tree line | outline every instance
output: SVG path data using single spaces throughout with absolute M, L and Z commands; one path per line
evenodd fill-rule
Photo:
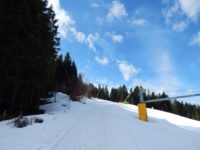
M 137 86 L 133 89 L 132 88 L 128 91 L 126 86 L 124 85 L 120 86 L 117 88 L 111 88 L 110 93 L 107 86 L 104 86 L 98 85 L 98 87 L 97 87 L 92 84 L 90 85 L 92 88 L 92 96 L 97 98 L 104 99 L 115 102 L 124 102 L 124 101 L 130 93 L 132 93 L 125 103 L 136 105 L 138 104 L 140 100 L 139 93 L 141 87 Z M 192 104 L 180 102 L 176 100 L 174 101 L 166 101 L 150 103 L 147 103 L 147 107 L 149 108 L 153 108 L 155 109 L 164 111 L 176 114 L 193 119 L 200 120 L 200 106 Z M 151 92 L 148 90 L 144 90 L 144 101 L 149 100 L 161 98 L 167 98 L 168 96 L 165 92 L 159 93 Z

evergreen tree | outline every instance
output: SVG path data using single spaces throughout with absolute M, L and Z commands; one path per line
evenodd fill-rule
M 92 95 L 93 97 L 97 97 L 98 93 L 98 88 L 96 87 L 92 84 L 93 86 L 92 91 Z
M 85 95 L 87 92 L 87 85 L 83 83 L 82 76 L 81 74 L 78 74 L 77 69 L 75 62 L 71 59 L 69 52 L 68 51 L 66 55 L 65 56 L 63 61 L 62 55 L 59 56 L 56 61 L 57 63 L 56 67 L 55 82 L 55 87 L 56 91 L 64 92 L 65 93 L 69 95 L 70 95 L 73 100 L 78 100 L 78 97 L 82 96 L 80 95 Z
M 53 86 L 50 81 L 54 78 L 55 64 L 55 59 L 57 55 L 59 43 L 59 39 L 57 36 L 57 27 L 56 23 L 55 14 L 51 7 L 49 9 L 47 6 L 47 0 L 20 0 L 22 1 L 14 0 L 6 1 L 2 0 L 4 1 L 0 1 L 0 38 L 1 42 L 0 47 L 0 73 L 0 84 L 1 82 L 0 91 L 0 111 L 7 110 L 11 113 L 18 112 L 21 110 L 24 112 L 32 112 L 38 110 L 39 102 L 40 97 L 46 96 L 47 91 L 52 90 Z
M 104 92 L 103 97 L 103 99 L 109 100 L 110 98 L 109 99 L 109 94 L 108 87 L 106 85 L 103 89 L 103 94 Z
M 128 102 L 129 104 L 133 104 L 133 102 L 132 93 L 133 95 L 132 91 L 133 93 L 132 87 L 129 92 L 129 94 L 131 94 L 129 98 L 128 97 Z
M 131 97 L 132 97 L 133 101 L 133 104 L 136 105 L 138 104 L 140 100 L 139 93 L 139 88 L 140 87 L 136 86 L 133 93 Z
M 117 91 L 117 89 L 113 88 L 111 90 L 110 96 L 110 100 L 116 102 L 118 102 Z

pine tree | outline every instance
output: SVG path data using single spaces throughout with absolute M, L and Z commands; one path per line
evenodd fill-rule
M 59 39 L 57 36 L 57 27 L 55 18 L 55 14 L 52 9 L 47 7 L 47 0 L 22 0 L 20 1 L 16 0 L 4 1 L 4 0 L 0 2 L 0 18 L 1 16 L 0 25 L 0 41 L 1 39 L 0 50 L 1 55 L 0 58 L 0 73 L 1 71 L 0 80 L 1 85 L 0 90 L 0 107 L 1 111 L 5 109 L 12 113 L 21 110 L 25 112 L 32 112 L 38 110 L 39 98 L 45 95 L 53 86 L 48 82 L 54 78 L 55 63 L 55 59 L 57 54 L 59 43 Z
M 131 87 L 129 93 L 130 94 L 131 94 L 129 98 L 128 97 L 128 102 L 129 104 L 133 104 L 133 98 L 131 97 L 133 93 L 132 94 L 133 91 Z
M 116 102 L 118 102 L 117 91 L 117 89 L 113 88 L 111 90 L 110 96 L 110 100 Z
M 138 104 L 140 100 L 139 93 L 139 88 L 140 87 L 136 86 L 133 93 L 131 97 L 132 97 L 133 101 L 133 104 L 136 105 Z
M 97 97 L 98 93 L 98 88 L 92 84 L 93 85 L 92 92 L 92 97 Z
M 64 92 L 65 93 L 69 95 L 72 99 L 73 100 L 78 100 L 78 96 L 79 97 L 82 95 L 86 94 L 87 90 L 87 85 L 85 85 L 82 79 L 82 75 L 80 74 L 78 74 L 77 68 L 75 62 L 72 60 L 70 55 L 68 51 L 64 58 L 64 61 L 61 54 L 58 58 L 57 56 L 56 63 L 55 80 L 55 87 L 56 91 Z

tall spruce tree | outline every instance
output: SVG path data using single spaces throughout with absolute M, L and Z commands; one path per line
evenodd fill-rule
M 8 1 L 4 0 L 0 2 L 0 42 L 0 63 L 0 84 L 1 82 L 0 90 L 0 111 L 7 110 L 11 113 L 18 112 L 21 110 L 26 113 L 27 112 L 32 112 L 38 110 L 39 98 L 45 95 L 45 93 L 53 87 L 50 81 L 54 78 L 55 58 L 56 58 L 59 44 L 59 39 L 57 36 L 57 27 L 56 23 L 55 14 L 52 9 L 47 7 L 47 0 L 10 0 Z
M 75 62 L 72 60 L 70 55 L 68 51 L 64 58 L 63 60 L 62 55 L 58 56 L 56 60 L 56 66 L 55 79 L 55 83 L 54 83 L 56 91 L 63 92 L 69 95 L 70 95 L 73 100 L 77 100 L 77 97 L 86 94 L 86 88 L 87 88 L 82 79 L 82 76 L 79 74 L 78 76 L 77 68 Z
M 133 104 L 136 105 L 138 104 L 140 100 L 139 93 L 139 88 L 140 87 L 136 86 L 133 93 L 131 97 L 133 101 Z
M 118 96 L 117 91 L 118 93 L 117 89 L 113 88 L 111 90 L 110 96 L 110 100 L 116 102 L 118 102 L 119 98 L 118 100 L 117 94 Z

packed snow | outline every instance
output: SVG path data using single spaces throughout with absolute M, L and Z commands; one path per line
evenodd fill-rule
M 17 128 L 10 124 L 11 120 L 0 122 L 0 149 L 3 150 L 78 150 L 180 150 L 200 150 L 200 122 L 157 110 L 148 109 L 149 121 L 145 122 L 138 120 L 138 114 L 137 107 L 133 105 L 124 104 L 111 102 L 94 98 L 91 99 L 83 98 L 81 102 L 69 102 L 69 99 L 67 95 L 61 93 L 57 93 L 57 101 L 54 103 L 54 98 L 50 99 L 51 103 L 41 106 L 41 108 L 46 110 L 46 113 L 41 115 L 34 115 L 44 119 L 44 122 L 40 124 L 35 123 L 23 128 Z

